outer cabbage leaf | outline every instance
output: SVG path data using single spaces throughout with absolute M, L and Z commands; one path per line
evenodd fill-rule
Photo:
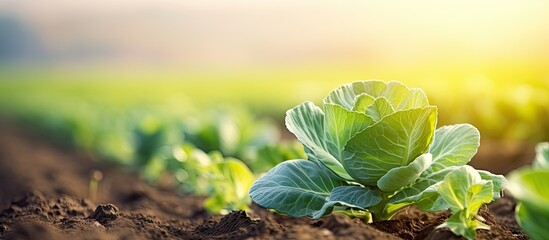
M 325 140 L 324 118 L 324 114 L 320 108 L 316 106 L 311 102 L 305 102 L 292 109 L 287 111 L 285 120 L 288 130 L 293 133 L 304 146 L 309 159 L 319 161 L 343 179 L 351 179 L 340 162 L 332 155 L 328 151 L 328 147 Z
M 338 205 L 365 210 L 365 209 L 378 203 L 382 200 L 382 199 L 377 192 L 368 188 L 363 187 L 359 186 L 340 186 L 333 189 L 333 190 L 327 199 L 328 200 L 321 209 L 313 214 L 313 218 L 319 218 L 326 214 L 330 212 L 334 205 Z
M 354 179 L 363 185 L 376 186 L 379 179 L 391 169 L 407 165 L 417 157 L 427 151 L 432 139 L 436 122 L 436 116 L 437 112 L 436 107 L 427 107 L 420 109 L 414 109 L 396 112 L 383 118 L 382 120 L 367 128 L 350 139 L 345 147 L 343 165 L 349 174 Z
M 473 126 L 469 124 L 458 124 L 456 125 L 446 126 L 436 129 L 433 142 L 428 151 L 433 155 L 433 163 L 423 174 L 424 176 L 451 166 L 461 166 L 467 164 L 476 153 L 480 143 L 480 135 L 477 129 Z
M 249 194 L 254 202 L 263 207 L 287 214 L 296 217 L 311 216 L 323 207 L 327 198 L 335 187 L 346 185 L 346 183 L 338 179 L 335 175 L 325 168 L 315 162 L 306 160 L 290 160 L 279 164 L 268 172 L 254 183 L 250 189 Z
M 431 164 L 432 156 L 429 152 L 428 154 L 423 154 L 418 157 L 408 165 L 391 169 L 383 176 L 377 181 L 377 185 L 379 189 L 385 192 L 394 192 L 411 183 L 415 181 L 427 167 Z

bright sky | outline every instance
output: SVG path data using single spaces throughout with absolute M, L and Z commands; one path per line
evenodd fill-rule
M 235 1 L 122 0 L 71 1 L 67 0 L 3 0 L 0 4 L 0 11 L 18 17 L 38 33 L 45 46 L 59 53 L 83 52 L 87 49 L 107 53 L 103 57 L 115 61 L 182 65 L 190 67 L 213 67 L 301 65 L 308 66 L 317 64 L 368 65 L 372 64 L 402 66 L 422 64 L 427 65 L 448 63 L 455 67 L 473 68 L 479 65 L 502 63 L 509 65 L 533 64 L 539 67 L 549 61 L 549 1 L 511 1 L 507 0 L 477 1 L 473 0 L 457 1 L 426 0 L 422 1 L 266 1 L 239 0 Z

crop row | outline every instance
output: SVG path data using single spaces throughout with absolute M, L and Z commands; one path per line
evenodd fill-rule
M 199 109 L 187 104 L 141 105 L 131 108 L 114 108 L 99 101 L 85 101 L 65 96 L 55 96 L 7 105 L 7 112 L 42 134 L 55 138 L 57 143 L 85 150 L 107 160 L 138 170 L 151 182 L 168 177 L 184 192 L 208 196 L 204 205 L 211 213 L 248 208 L 251 199 L 260 206 L 295 217 L 307 216 L 317 218 L 335 212 L 344 214 L 370 222 L 390 219 L 396 212 L 412 204 L 427 212 L 434 212 L 449 209 L 453 213 L 442 226 L 468 239 L 474 239 L 476 229 L 490 229 L 477 214 L 480 207 L 501 197 L 508 183 L 504 176 L 472 168 L 467 164 L 476 153 L 480 143 L 480 132 L 471 124 L 456 124 L 437 128 L 439 109 L 430 104 L 425 93 L 420 88 L 409 88 L 400 82 L 360 81 L 341 86 L 328 94 L 320 107 L 311 102 L 306 102 L 286 111 L 286 128 L 302 143 L 294 141 L 281 141 L 277 123 L 267 118 L 261 118 L 240 107 L 218 107 L 210 109 Z M 532 168 L 518 169 L 511 174 L 510 190 L 519 201 L 517 220 L 534 239 L 545 235 L 543 223 L 547 222 L 548 187 L 547 176 L 549 146 L 544 142 L 538 146 L 536 159 Z
M 220 107 L 204 110 L 198 110 L 190 106 L 170 105 L 143 105 L 132 108 L 114 108 L 95 102 L 88 102 L 72 98 L 58 96 L 37 101 L 20 102 L 16 105 L 9 106 L 5 111 L 36 134 L 45 136 L 61 146 L 84 150 L 99 159 L 122 165 L 140 172 L 144 177 L 152 182 L 156 182 L 162 178 L 166 183 L 166 178 L 183 192 L 210 197 L 205 202 L 206 209 L 214 213 L 247 208 L 250 203 L 248 190 L 256 177 L 283 161 L 288 159 L 305 158 L 300 142 L 280 139 L 281 132 L 277 123 L 268 118 L 259 118 L 243 107 Z

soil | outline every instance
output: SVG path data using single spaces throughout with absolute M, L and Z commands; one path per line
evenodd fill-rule
M 448 229 L 436 229 L 448 216 L 448 212 L 425 213 L 413 207 L 408 208 L 397 214 L 394 219 L 370 224 L 341 215 L 331 215 L 319 220 L 304 218 L 293 218 L 272 213 L 255 205 L 248 212 L 238 211 L 224 216 L 208 214 L 203 207 L 203 197 L 180 195 L 173 189 L 149 185 L 135 173 L 96 161 L 91 155 L 63 148 L 46 141 L 46 137 L 27 132 L 12 122 L 0 120 L 0 239 L 462 239 L 453 235 Z M 481 230 L 477 232 L 478 239 L 527 239 L 517 224 L 514 217 L 515 201 L 508 196 L 482 208 L 481 215 L 491 227 L 491 231 Z M 98 172 L 103 176 L 96 191 L 89 191 L 93 181 Z

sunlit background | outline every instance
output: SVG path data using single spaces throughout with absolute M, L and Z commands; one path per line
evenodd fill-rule
M 81 104 L 128 109 L 136 106 L 161 104 L 173 111 L 201 110 L 220 105 L 240 105 L 250 108 L 255 114 L 274 117 L 281 124 L 286 110 L 307 99 L 318 103 L 331 90 L 343 83 L 364 79 L 399 80 L 413 87 L 423 87 L 431 102 L 439 106 L 439 124 L 470 122 L 477 126 L 484 138 L 534 142 L 549 138 L 549 1 L 290 1 L 244 0 L 230 1 L 118 0 L 73 1 L 63 0 L 1 0 L 0 5 L 0 103 L 5 112 L 34 108 L 59 110 L 66 107 L 76 115 L 86 111 Z

